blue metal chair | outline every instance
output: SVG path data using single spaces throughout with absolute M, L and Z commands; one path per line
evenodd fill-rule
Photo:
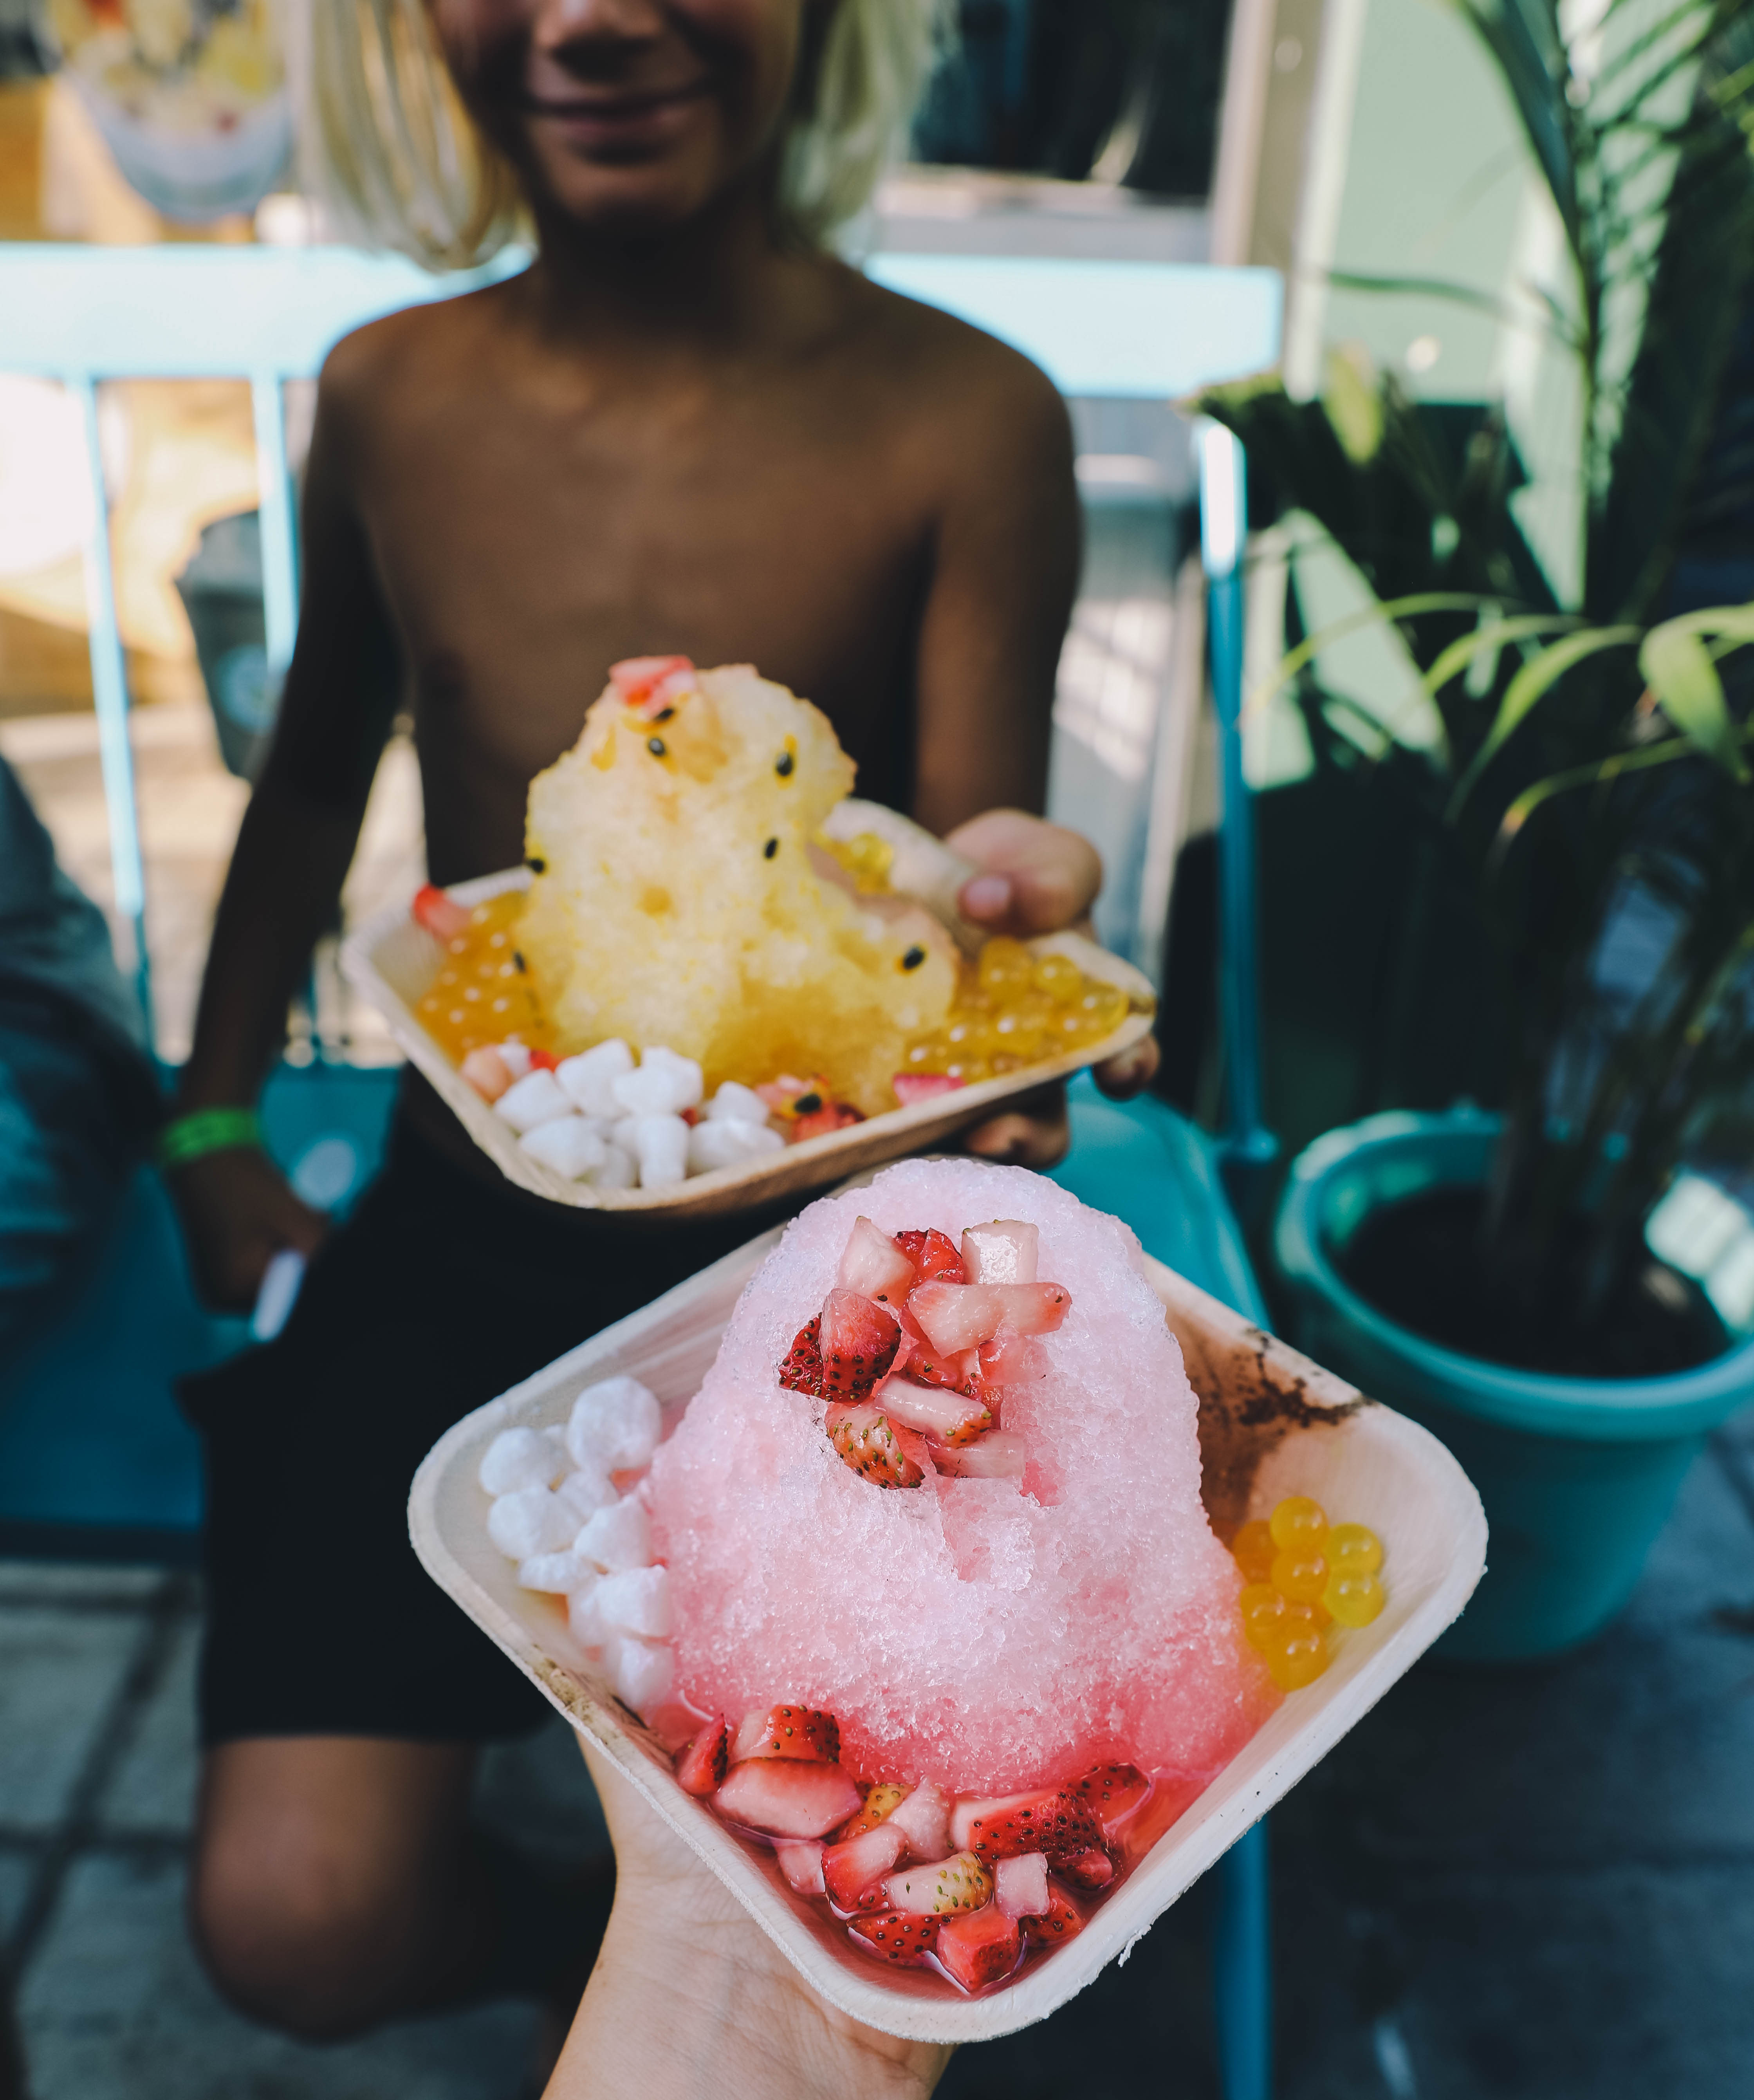
M 252 387 L 259 476 L 267 654 L 272 677 L 290 661 L 297 611 L 297 552 L 281 388 L 314 376 L 334 340 L 377 315 L 465 289 L 482 277 L 434 280 L 402 260 L 340 249 L 110 249 L 0 245 L 0 369 L 61 381 L 82 405 L 97 524 L 86 552 L 91 657 L 118 912 L 132 925 L 139 997 L 150 1014 L 143 880 L 96 413 L 96 386 L 113 377 L 247 377 Z M 200 1515 L 196 1447 L 170 1405 L 170 1376 L 242 1345 L 245 1323 L 211 1320 L 194 1304 L 163 1190 L 143 1176 L 104 1249 L 27 1356 L 0 1376 L 0 1542 L 183 1555 Z M 1115 1106 L 1083 1082 L 1073 1095 L 1073 1152 L 1055 1177 L 1082 1198 L 1129 1220 L 1148 1251 L 1253 1319 L 1265 1317 L 1226 1189 L 1245 1205 L 1274 1145 L 1262 1122 L 1251 825 L 1240 744 L 1245 485 L 1241 452 L 1227 432 L 1202 424 L 1197 435 L 1211 668 L 1221 726 L 1223 808 L 1220 858 L 1227 1129 L 1216 1141 L 1154 1101 Z M 875 279 L 985 327 L 1035 358 L 1069 396 L 1173 399 L 1270 364 L 1278 355 L 1282 289 L 1274 272 L 1133 263 L 884 254 L 868 265 Z M 1264 1827 L 1256 1827 L 1219 1864 L 1214 1932 L 1219 2053 L 1226 2100 L 1267 2100 L 1270 2001 Z M 390 1107 L 386 1076 L 319 1066 L 276 1074 L 263 1104 L 270 1148 L 289 1164 L 322 1132 L 346 1128 L 370 1165 Z

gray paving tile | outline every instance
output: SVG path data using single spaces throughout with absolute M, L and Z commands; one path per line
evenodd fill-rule
M 1754 2015 L 1746 1979 L 1754 1960 L 1754 1908 L 1747 1895 L 1754 1857 L 1754 1631 L 1734 1631 L 1721 1615 L 1754 1588 L 1754 1527 L 1721 1465 L 1708 1457 L 1691 1472 L 1628 1610 L 1589 1651 L 1549 1665 L 1501 1670 L 1418 1669 L 1296 1791 L 1273 1816 L 1276 1960 L 1284 2100 L 1335 2100 L 1383 2092 L 1446 2100 L 1646 2100 L 1650 2093 L 1745 2090 Z
M 68 1880 L 56 1918 L 24 1982 L 19 2009 L 36 2100 L 509 2100 L 518 2090 L 536 2028 L 532 2009 L 508 2003 L 399 2026 L 355 2044 L 306 2047 L 257 2027 L 225 2007 L 199 1970 L 183 1927 L 181 1868 L 99 1854 L 80 1860 Z
M 528 1738 L 492 1747 L 484 1757 L 477 1797 L 478 1812 L 484 1822 L 535 1859 L 562 1869 L 574 1868 L 611 1851 L 606 1824 L 572 1729 L 557 1716 Z
M 1547 1665 L 1496 1670 L 1421 1665 L 1301 1788 L 1285 1812 L 1294 1820 L 1299 1803 L 1351 1830 L 1356 1842 L 1378 1860 L 1435 1868 L 1448 1864 L 1589 1868 L 1606 1858 L 1668 1860 L 1754 1857 L 1754 1630 L 1734 1631 L 1716 1615 L 1749 1603 L 1754 1571 L 1748 1524 L 1721 1470 L 1708 1458 L 1695 1467 L 1628 1611 L 1586 1651 Z
M 1657 2094 L 1746 2093 L 1751 2020 L 1747 1980 L 1754 1959 L 1754 1909 L 1746 1901 L 1744 1868 L 1678 1872 L 1610 1864 L 1593 1873 L 1427 1877 L 1375 1906 L 1351 1904 L 1333 1883 L 1280 1915 L 1278 1973 L 1281 2100 L 1356 2100 L 1356 2095 L 1401 2092 L 1426 2100 L 1646 2100 Z M 1384 2076 L 1383 2049 L 1399 2053 L 1400 2080 Z
M 87 1608 L 135 1607 L 149 1601 L 163 1586 L 165 1577 L 162 1568 L 84 1564 L 0 1558 L 0 1609 L 15 1604 L 41 1605 L 67 1603 Z
M 194 1687 L 200 1650 L 200 1622 L 192 1617 L 177 1630 L 171 1653 L 156 1690 L 136 1721 L 134 1734 L 99 1805 L 98 1820 L 104 1830 L 182 1834 L 192 1824 L 197 1751 Z
M 29 1830 L 46 1829 L 62 1816 L 81 1767 L 143 1634 L 144 1621 L 138 1611 L 110 1613 L 33 1605 L 0 1612 L 0 1825 Z
M 0 1848 L 0 1943 L 8 1942 L 17 1926 L 30 1884 L 33 1864 L 33 1855 L 23 1849 Z

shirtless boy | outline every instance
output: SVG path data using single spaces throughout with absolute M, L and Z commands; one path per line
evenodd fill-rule
M 932 0 L 367 0 L 334 20 L 397 15 L 434 38 L 492 166 L 510 167 L 534 222 L 537 261 L 508 282 L 377 322 L 339 345 L 324 370 L 306 494 L 304 607 L 276 743 L 241 829 L 217 926 L 179 1111 L 251 1102 L 279 1044 L 287 998 L 346 874 L 386 724 L 364 669 L 394 645 L 419 744 L 431 878 L 448 884 L 518 860 L 528 781 L 573 742 L 610 661 L 654 651 L 755 664 L 824 708 L 859 769 L 859 792 L 909 810 L 982 866 L 964 907 L 998 930 L 1033 933 L 1078 919 L 1100 880 L 1094 851 L 1040 819 L 1055 664 L 1078 578 L 1078 522 L 1067 415 L 1051 384 L 1023 358 L 951 318 L 883 292 L 822 250 L 785 158 L 845 37 L 921 38 Z M 192 1911 L 215 1978 L 245 2008 L 303 2033 L 335 2034 L 467 1992 L 538 1980 L 557 1906 L 469 1833 L 465 1811 L 478 1747 L 540 1719 L 536 1695 L 425 1580 L 407 1545 L 402 1509 L 414 1466 L 448 1423 L 759 1229 L 765 1218 L 652 1229 L 545 1207 L 503 1183 L 411 1073 L 384 1176 L 323 1251 L 281 1340 L 190 1384 L 208 1444 L 209 1632 L 201 1690 L 206 1758 Z M 174 1184 L 199 1276 L 216 1302 L 246 1304 L 272 1251 L 315 1246 L 322 1231 L 259 1152 L 239 1147 L 183 1166 Z M 1062 1106 L 989 1123 L 969 1141 L 989 1155 L 1047 1164 L 1064 1146 Z M 1104 1078 L 1127 1092 L 1148 1077 L 1149 1047 Z

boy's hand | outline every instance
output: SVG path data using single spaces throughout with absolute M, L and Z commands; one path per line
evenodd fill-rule
M 302 1202 L 264 1153 L 240 1147 L 211 1153 L 173 1171 L 166 1178 L 183 1223 L 196 1290 L 203 1301 L 214 1310 L 248 1312 L 253 1308 L 269 1261 L 280 1251 L 289 1248 L 307 1255 L 315 1249 L 328 1229 L 326 1217 Z
M 945 843 L 982 870 L 965 885 L 958 900 L 963 915 L 994 933 L 1024 938 L 1066 929 L 1091 934 L 1089 912 L 1101 885 L 1103 867 L 1095 848 L 1079 834 L 1020 810 L 994 810 L 968 821 L 948 836 Z M 1023 1098 L 1014 1108 L 971 1131 L 963 1140 L 966 1149 L 990 1159 L 1038 1168 L 1050 1167 L 1063 1157 L 1070 1141 L 1063 1087 L 1055 1084 Z M 1113 1098 L 1127 1098 L 1144 1088 L 1157 1069 L 1158 1051 L 1155 1038 L 1148 1035 L 1126 1053 L 1092 1070 L 1097 1085 Z

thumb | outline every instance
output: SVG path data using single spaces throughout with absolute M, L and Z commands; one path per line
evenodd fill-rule
M 1086 916 L 1101 886 L 1102 865 L 1095 849 L 1081 834 L 1019 810 L 995 810 L 977 818 L 951 834 L 946 843 L 978 867 L 959 894 L 959 905 L 965 917 L 991 932 L 1024 938 L 1074 926 Z

